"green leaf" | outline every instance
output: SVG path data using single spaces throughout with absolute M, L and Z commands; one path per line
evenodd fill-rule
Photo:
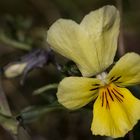
M 13 118 L 8 104 L 8 103 L 4 92 L 2 88 L 1 81 L 1 76 L 0 78 L 0 123 L 5 129 L 9 131 L 13 134 L 17 134 L 17 129 L 18 123 L 14 117 Z
M 17 134 L 18 123 L 16 119 L 13 117 L 2 114 L 0 114 L 0 123 L 3 127 L 4 128 L 9 131 L 9 132 L 13 134 Z
M 31 106 L 26 108 L 20 113 L 20 117 L 21 117 L 24 123 L 29 123 L 33 121 L 35 121 L 41 117 L 43 115 L 49 112 L 55 111 L 58 110 L 66 110 L 64 107 L 57 102 L 54 102 L 54 103 L 50 105 L 36 106 Z

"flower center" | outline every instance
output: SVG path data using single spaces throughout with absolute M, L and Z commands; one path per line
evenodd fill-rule
M 109 82 L 106 78 L 107 74 L 106 72 L 102 72 L 102 73 L 96 76 L 96 78 L 100 80 L 101 82 L 101 86 L 104 86 L 109 84 Z

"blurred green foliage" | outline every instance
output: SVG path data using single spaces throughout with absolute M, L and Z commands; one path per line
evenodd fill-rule
M 91 139 L 100 140 L 111 140 L 111 138 L 92 136 L 90 130 L 90 126 L 92 115 L 92 103 L 87 106 L 84 110 L 80 110 L 73 112 L 66 111 L 62 106 L 56 103 L 56 88 L 59 81 L 66 75 L 78 75 L 80 74 L 75 65 L 70 62 L 59 55 L 55 53 L 57 61 L 64 67 L 61 67 L 61 72 L 57 70 L 56 64 L 45 65 L 40 69 L 33 69 L 27 76 L 24 85 L 20 85 L 20 76 L 15 78 L 9 79 L 1 74 L 2 78 L 1 80 L 3 89 L 0 89 L 0 93 L 4 92 L 7 97 L 10 108 L 10 114 L 4 114 L 8 116 L 4 116 L 0 115 L 0 122 L 7 122 L 3 126 L 6 130 L 11 127 L 11 121 L 18 130 L 18 134 L 16 136 L 11 133 L 7 138 L 7 132 L 0 128 L 0 139 L 5 140 L 17 139 L 22 140 L 28 139 L 39 140 L 93 140 Z M 0 66 L 1 68 L 10 63 L 19 60 L 23 55 L 27 54 L 33 50 L 39 48 L 48 48 L 48 44 L 46 42 L 46 32 L 52 23 L 59 18 L 68 18 L 80 22 L 83 16 L 91 11 L 108 4 L 112 5 L 113 4 L 121 10 L 122 26 L 121 31 L 123 34 L 124 48 L 125 52 L 130 51 L 134 51 L 140 53 L 140 4 L 139 0 L 63 0 L 41 0 L 37 1 L 33 0 L 5 0 L 0 2 Z M 119 139 L 122 140 L 140 140 L 140 124 L 138 124 L 133 131 L 129 133 L 126 137 Z M 140 97 L 140 88 L 138 86 L 131 89 L 139 99 Z M 1 102 L 0 105 L 6 107 L 5 103 Z M 120 56 L 120 52 L 118 51 L 117 57 Z

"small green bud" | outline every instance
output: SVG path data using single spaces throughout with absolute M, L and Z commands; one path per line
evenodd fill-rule
M 12 78 L 20 75 L 20 73 L 21 75 L 27 65 L 27 63 L 14 63 L 16 64 L 12 64 L 7 67 L 4 72 L 5 76 L 8 78 Z

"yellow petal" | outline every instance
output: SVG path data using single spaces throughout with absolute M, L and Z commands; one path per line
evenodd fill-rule
M 73 60 L 77 65 L 84 76 L 90 76 L 98 71 L 98 63 L 95 51 L 94 50 L 86 32 L 75 22 L 71 20 L 68 20 L 60 19 L 53 24 L 48 31 L 47 38 L 48 43 L 50 44 L 52 49 L 57 52 L 66 57 L 69 59 Z
M 119 16 L 117 11 L 114 7 L 110 6 L 107 6 L 93 12 L 86 16 L 80 25 L 75 22 L 71 20 L 67 20 L 61 19 L 57 20 L 50 28 L 47 33 L 47 40 L 53 50 L 68 58 L 72 60 L 76 63 L 80 70 L 83 76 L 91 76 L 101 72 L 102 71 L 112 63 L 115 53 L 117 44 L 117 40 L 119 28 Z M 97 32 L 95 28 L 97 28 L 98 32 L 97 34 Z
M 120 22 L 120 16 L 118 10 L 113 6 L 109 6 L 109 5 L 92 12 L 91 12 L 87 15 L 84 18 L 80 25 L 88 32 L 90 39 L 92 42 L 93 46 L 92 46 L 96 52 L 98 61 L 99 61 L 100 67 L 99 71 L 105 70 L 108 66 L 112 64 L 113 62 L 117 47 L 118 36 L 119 32 Z
M 125 88 L 120 88 L 116 86 L 113 84 L 112 84 L 107 87 L 100 89 L 98 98 L 97 98 L 94 105 L 93 118 L 91 129 L 93 134 L 97 135 L 101 135 L 110 136 L 115 138 L 119 137 L 123 137 L 127 132 L 131 130 L 140 118 L 140 100 L 139 100 L 132 95 L 130 91 Z
M 140 55 L 139 55 L 135 53 L 128 53 L 121 58 L 120 59 L 113 68 L 110 72 L 107 77 L 108 77 L 109 80 L 114 82 L 115 83 L 120 86 L 129 86 L 133 85 L 138 84 L 140 83 Z
M 84 106 L 88 103 L 93 100 L 97 97 L 97 93 L 99 86 L 99 80 L 94 78 L 75 77 L 74 77 L 67 77 L 69 78 L 64 78 L 60 83 L 58 87 L 57 97 L 59 102 L 64 106 L 69 109 L 73 109 L 72 110 L 80 108 Z

